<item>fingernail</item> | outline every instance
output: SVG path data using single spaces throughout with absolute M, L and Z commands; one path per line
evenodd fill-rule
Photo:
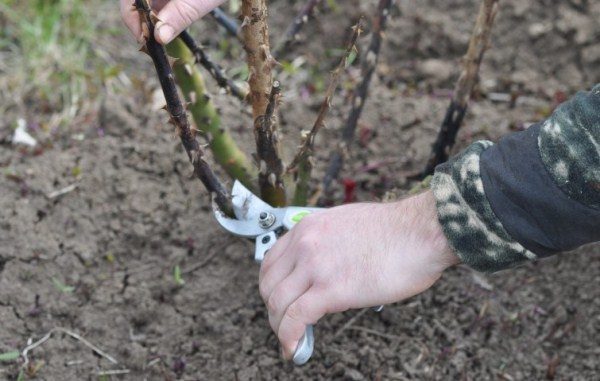
M 163 44 L 168 44 L 174 38 L 175 32 L 175 31 L 171 25 L 164 23 L 160 23 L 158 26 L 158 37 L 159 41 Z

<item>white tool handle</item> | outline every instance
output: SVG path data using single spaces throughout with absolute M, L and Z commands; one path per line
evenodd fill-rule
M 309 360 L 312 355 L 314 347 L 314 337 L 312 325 L 307 325 L 305 332 L 299 342 L 293 357 L 293 362 L 297 365 L 303 365 Z M 255 262 L 261 263 L 267 251 L 274 246 L 277 240 L 277 236 L 274 231 L 261 235 L 256 238 L 255 253 Z
M 294 364 L 299 366 L 304 364 L 308 362 L 312 355 L 314 347 L 314 342 L 313 325 L 307 325 L 306 329 L 304 334 L 300 340 L 296 348 L 295 352 L 293 356 L 293 360 Z

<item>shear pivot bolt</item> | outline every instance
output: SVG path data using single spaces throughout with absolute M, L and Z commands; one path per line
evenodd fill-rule
M 275 222 L 275 216 L 271 213 L 266 212 L 262 212 L 259 216 L 259 221 L 258 221 L 261 228 L 266 229 L 272 226 Z

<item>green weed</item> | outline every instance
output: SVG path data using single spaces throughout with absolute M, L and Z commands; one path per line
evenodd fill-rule
M 175 284 L 180 287 L 184 285 L 185 283 L 184 279 L 183 281 L 181 270 L 179 265 L 176 265 L 174 268 L 173 275 Z
M 0 36 L 0 114 L 4 114 L 7 109 L 12 109 L 27 116 L 32 113 L 52 116 L 56 124 L 75 117 L 102 92 L 102 86 L 106 78 L 118 74 L 114 65 L 107 65 L 104 58 L 107 55 L 98 49 L 97 45 L 100 23 L 96 2 L 88 0 L 34 0 L 30 1 L 0 0 L 0 25 L 2 29 Z
M 11 351 L 3 353 L 0 353 L 0 362 L 12 362 L 17 360 L 20 356 L 20 352 L 15 350 L 16 351 Z
M 72 293 L 75 291 L 75 287 L 64 284 L 63 282 L 58 279 L 54 277 L 53 276 L 52 281 L 53 283 L 56 288 L 63 293 Z

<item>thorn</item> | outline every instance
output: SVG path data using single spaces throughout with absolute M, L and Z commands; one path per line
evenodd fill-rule
M 264 160 L 260 160 L 259 168 L 259 172 L 262 174 L 266 174 L 267 170 L 267 166 L 265 161 Z
M 175 64 L 179 61 L 179 59 L 174 57 L 168 56 L 168 61 L 171 68 L 173 68 Z
M 156 24 L 160 21 L 163 21 L 161 20 L 160 20 L 154 12 L 151 12 L 150 16 L 151 20 L 154 24 Z
M 241 26 L 240 24 L 240 29 L 244 28 L 250 24 L 250 18 L 246 16 L 245 16 L 242 21 Z
M 141 24 L 142 34 L 143 39 L 147 41 L 148 40 L 150 39 L 150 35 L 149 28 L 146 22 L 142 22 Z
M 268 177 L 268 181 L 271 186 L 275 188 L 276 186 L 276 182 L 277 178 L 275 174 L 276 173 L 270 173 Z
M 148 55 L 149 55 L 149 52 L 147 48 L 146 44 L 144 44 L 140 47 L 139 51 Z M 142 37 L 143 39 L 143 34 Z

